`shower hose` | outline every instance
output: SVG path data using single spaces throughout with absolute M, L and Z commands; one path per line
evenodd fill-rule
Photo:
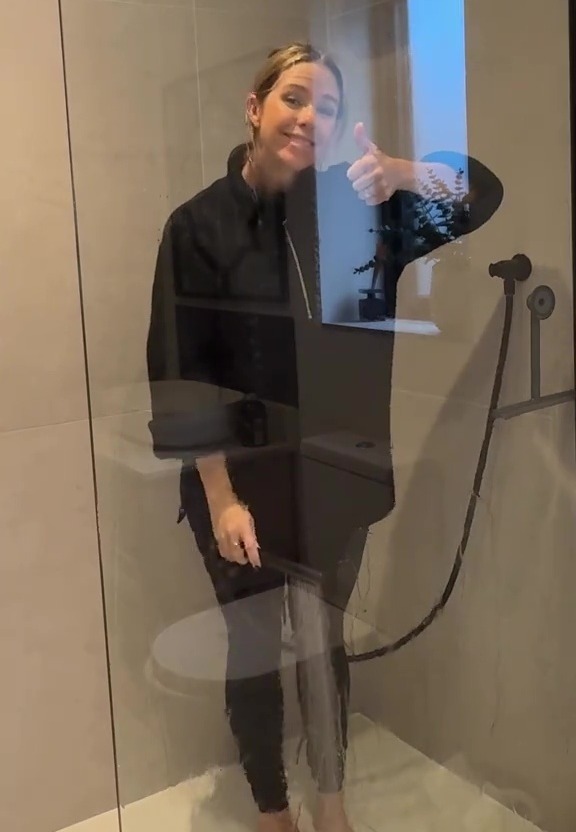
M 488 458 L 495 423 L 498 418 L 497 414 L 509 346 L 514 306 L 515 281 L 511 279 L 504 279 L 505 311 L 499 352 L 484 433 L 464 522 L 462 534 L 456 553 L 448 580 L 440 597 L 424 618 L 406 634 L 391 643 L 366 652 L 348 655 L 348 663 L 357 663 L 388 655 L 397 651 L 408 644 L 429 628 L 446 606 L 453 592 L 462 568 L 464 557 L 470 538 Z

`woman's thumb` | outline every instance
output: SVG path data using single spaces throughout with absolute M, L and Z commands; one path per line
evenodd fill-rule
M 364 123 L 360 122 L 356 124 L 354 131 L 354 138 L 359 148 L 363 154 L 369 153 L 373 151 L 375 146 L 373 142 L 369 138 Z

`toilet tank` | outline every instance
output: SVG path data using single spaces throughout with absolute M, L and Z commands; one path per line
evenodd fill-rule
M 309 437 L 301 442 L 301 474 L 303 529 L 308 546 L 337 547 L 345 546 L 357 528 L 365 528 L 384 518 L 394 506 L 394 484 L 390 449 L 388 445 L 352 433 L 341 431 Z

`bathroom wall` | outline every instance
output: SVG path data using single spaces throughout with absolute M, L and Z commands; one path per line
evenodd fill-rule
M 0 568 L 0 663 L 4 671 L 0 695 L 0 732 L 2 747 L 0 770 L 0 828 L 14 832 L 51 832 L 115 807 L 114 776 L 87 401 L 73 217 L 58 9 L 57 2 L 23 0 L 0 5 L 0 52 L 5 68 L 0 80 L 3 170 L 0 198 L 2 282 L 0 376 L 3 403 L 0 412 L 0 528 L 2 532 L 2 564 Z
M 440 337 L 397 336 L 392 414 L 392 429 L 399 501 L 393 517 L 375 527 L 367 547 L 372 571 L 361 576 L 365 606 L 378 610 L 377 624 L 389 640 L 415 626 L 441 594 L 459 543 L 485 421 L 502 326 L 502 285 L 486 276 L 488 263 L 524 251 L 534 261 L 534 277 L 519 289 L 502 402 L 515 403 L 529 397 L 529 314 L 525 304 L 526 295 L 540 282 L 552 285 L 558 301 L 553 317 L 543 323 L 543 394 L 573 387 L 573 329 L 567 3 L 542 4 L 536 0 L 467 0 L 466 13 L 469 151 L 493 169 L 505 184 L 505 202 L 495 218 L 469 240 L 471 263 L 464 293 L 446 275 L 433 284 L 433 302 L 447 325 Z M 566 832 L 574 827 L 576 808 L 572 774 L 575 765 L 576 711 L 573 702 L 576 665 L 573 659 L 574 605 L 574 409 L 571 404 L 498 423 L 462 576 L 446 611 L 426 634 L 394 656 L 357 669 L 357 689 L 366 709 L 415 746 L 476 780 L 526 792 L 534 803 L 533 816 L 552 832 Z M 398 315 L 409 297 L 401 295 Z
M 168 626 L 216 603 L 187 524 L 177 525 L 179 464 L 154 460 L 148 432 L 149 396 L 145 363 L 145 348 L 155 256 L 163 224 L 172 209 L 224 173 L 230 149 L 245 140 L 244 99 L 254 74 L 267 50 L 295 38 L 327 39 L 324 0 L 300 0 L 289 5 L 279 0 L 196 0 L 121 3 L 104 0 L 63 0 L 62 4 L 90 380 L 94 420 L 100 529 L 104 562 L 122 804 L 130 802 L 232 758 L 233 751 L 225 719 L 222 687 L 203 689 L 159 677 L 153 658 L 155 638 Z M 214 401 L 215 391 L 187 381 L 187 393 L 207 403 Z

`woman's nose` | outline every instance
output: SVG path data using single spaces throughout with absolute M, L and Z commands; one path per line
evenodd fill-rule
M 315 122 L 316 116 L 315 108 L 313 104 L 310 104 L 305 107 L 302 107 L 299 112 L 299 121 L 301 125 L 313 126 Z

